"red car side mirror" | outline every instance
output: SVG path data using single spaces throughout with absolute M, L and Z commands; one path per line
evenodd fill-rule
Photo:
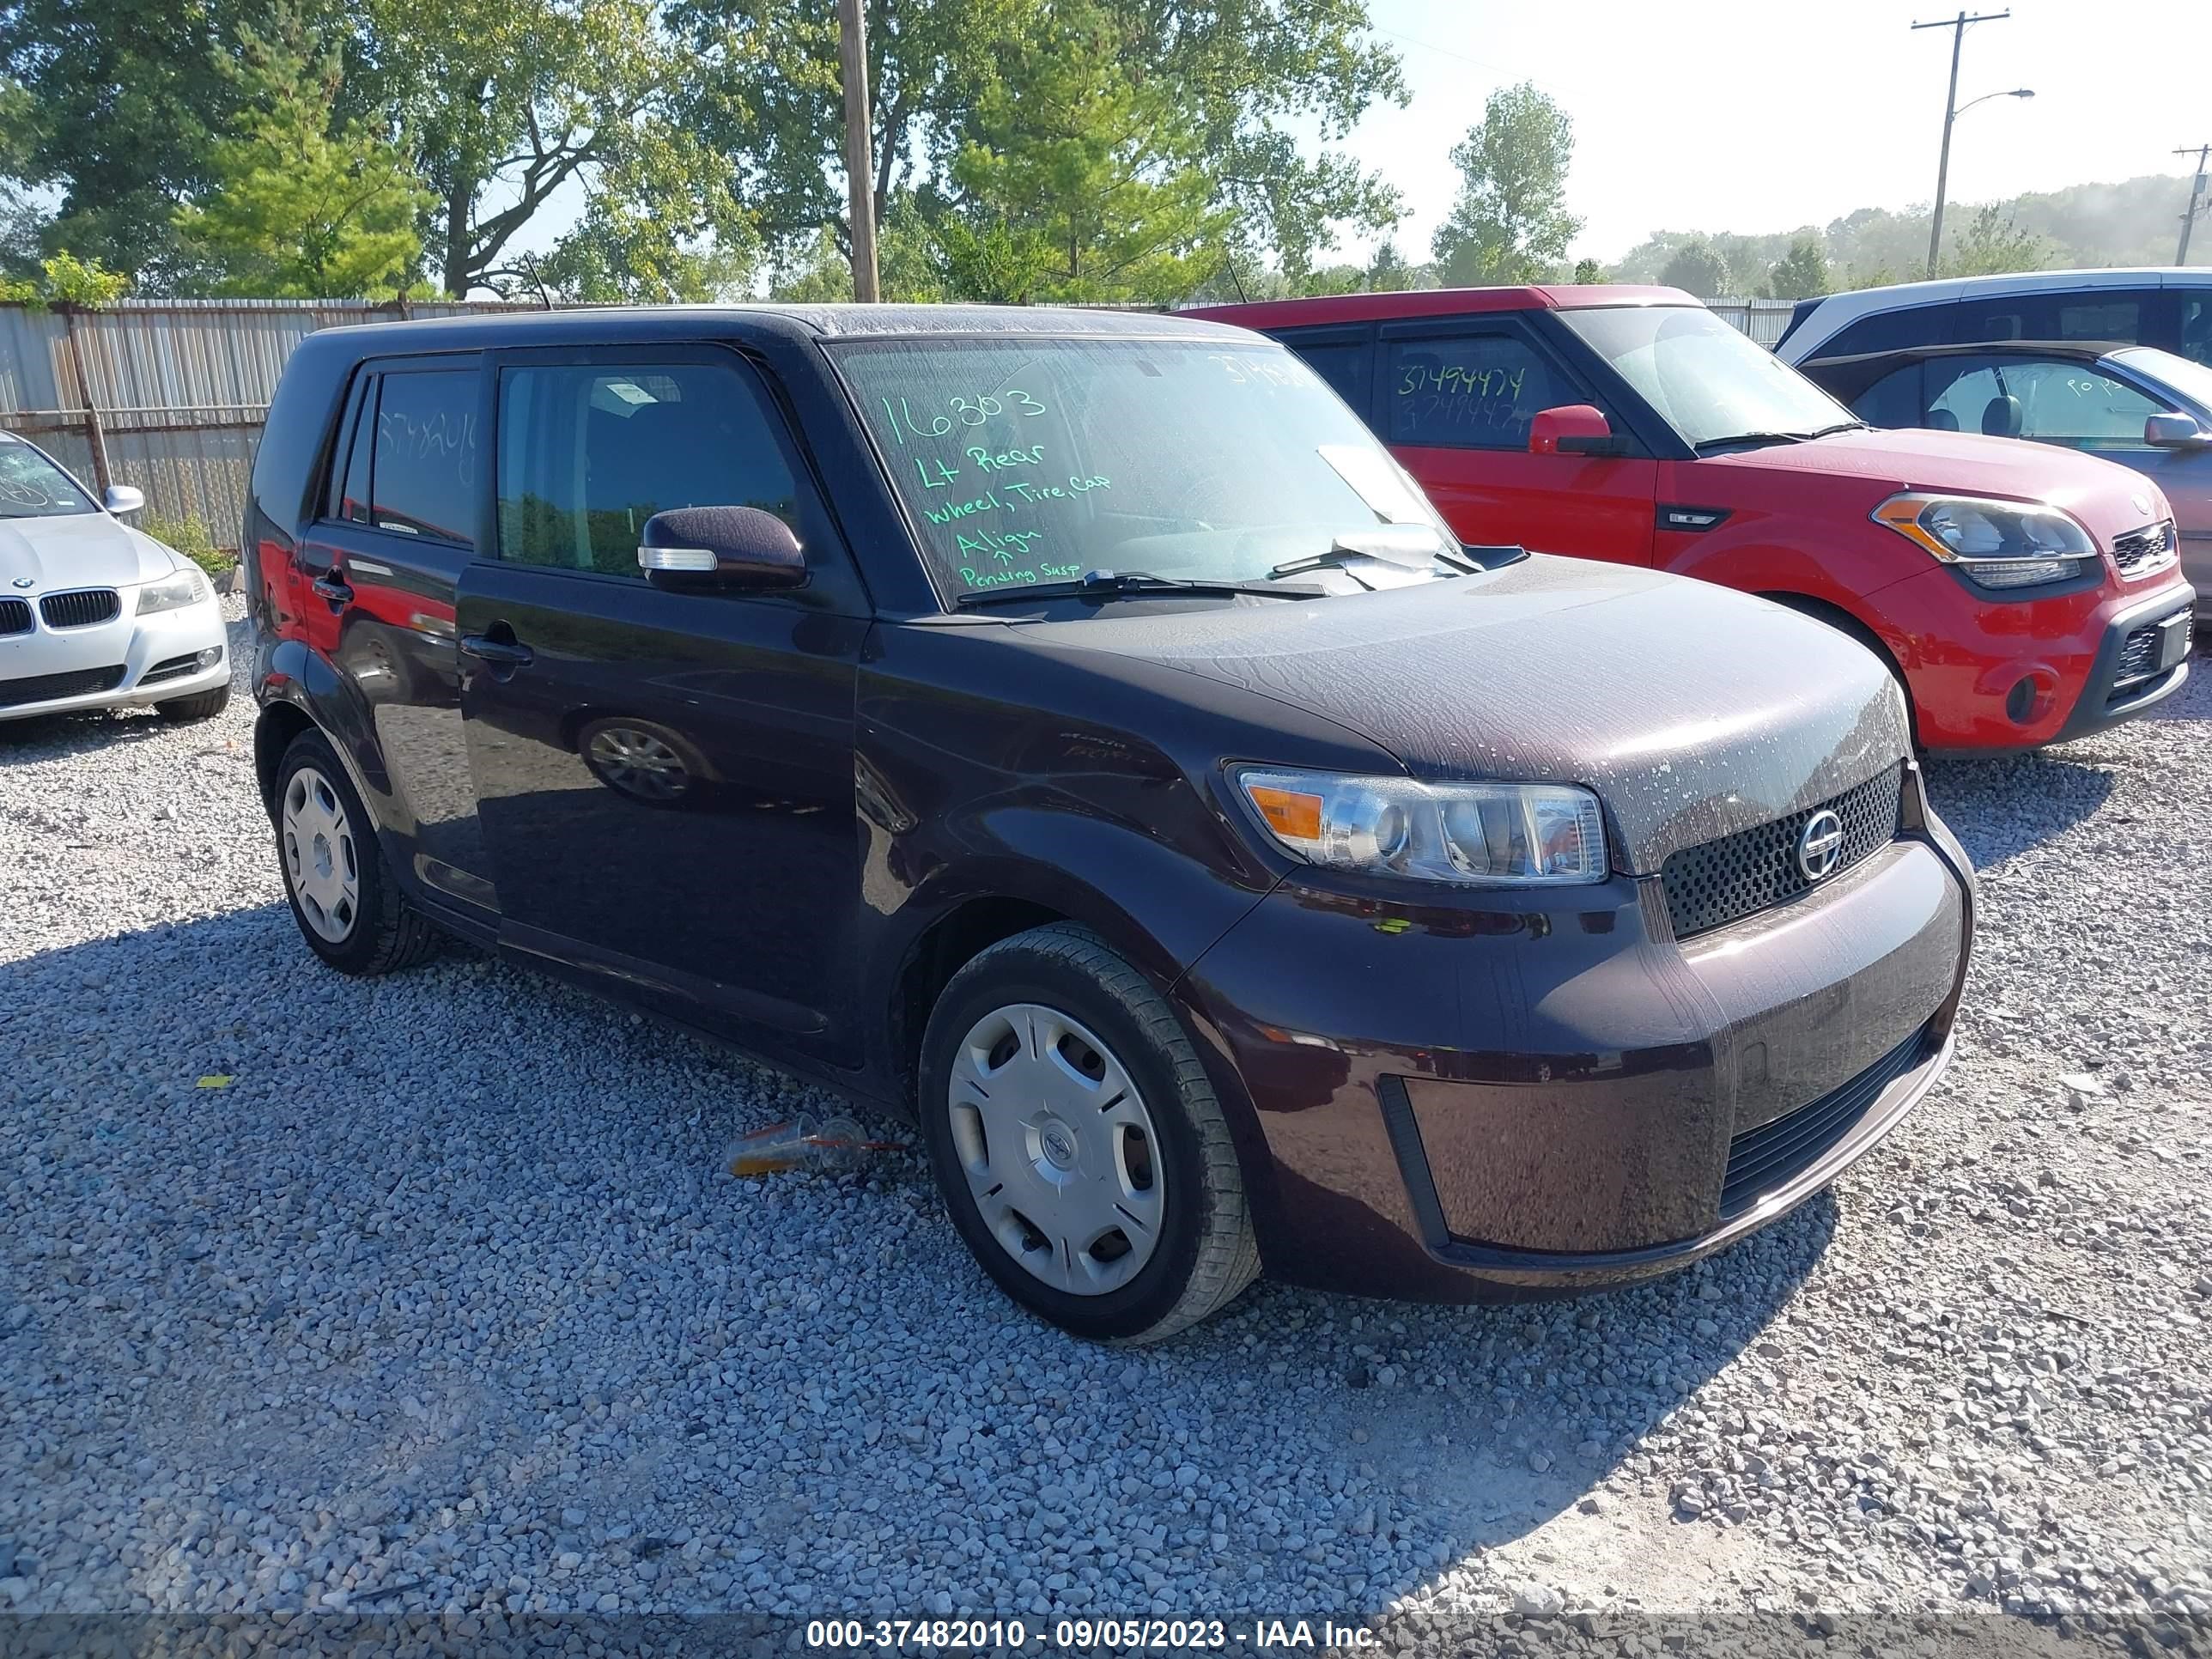
M 1589 456 L 1614 456 L 1626 453 L 1626 440 L 1613 432 L 1605 415 L 1591 404 L 1555 406 L 1535 413 L 1532 420 L 1528 441 L 1528 452 L 1538 454 L 1568 454 Z

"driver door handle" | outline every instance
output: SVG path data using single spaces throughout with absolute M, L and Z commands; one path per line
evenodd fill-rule
M 531 648 L 510 639 L 501 639 L 482 635 L 463 636 L 459 643 L 460 651 L 465 654 L 498 666 L 513 668 L 528 665 L 534 659 L 534 653 Z
M 343 605 L 351 603 L 356 596 L 354 591 L 339 573 L 334 572 L 313 580 L 310 586 L 313 593 L 335 605 Z

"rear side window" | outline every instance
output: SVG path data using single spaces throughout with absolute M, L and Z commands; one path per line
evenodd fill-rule
M 1940 305 L 1923 305 L 1879 313 L 1851 323 L 1817 348 L 1817 356 L 1839 357 L 1915 346 L 1948 343 L 1949 307 Z
M 500 378 L 498 488 L 500 556 L 507 561 L 638 578 L 639 531 L 655 512 L 687 506 L 749 506 L 772 512 L 798 529 L 798 488 L 768 411 L 747 377 L 732 367 L 700 363 L 601 365 L 508 368 Z
M 2144 319 L 2153 295 L 2126 293 L 2060 298 L 2058 307 L 2058 339 L 2141 343 L 2145 338 Z
M 472 370 L 385 373 L 379 389 L 370 493 L 370 522 L 376 529 L 429 538 L 467 547 L 472 541 L 478 477 L 477 428 L 477 374 Z
M 1585 400 L 1521 337 L 1506 332 L 1399 340 L 1390 343 L 1384 377 L 1389 442 L 1407 445 L 1508 449 L 1525 448 L 1534 414 L 1544 409 Z
M 1349 405 L 1364 419 L 1369 412 L 1369 397 L 1373 356 L 1372 346 L 1367 341 L 1309 343 L 1285 339 L 1285 343 Z

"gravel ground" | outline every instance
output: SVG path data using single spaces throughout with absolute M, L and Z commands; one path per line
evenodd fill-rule
M 295 937 L 251 783 L 250 703 L 181 730 L 137 714 L 0 728 L 0 1606 L 21 1612 L 274 1609 L 1283 1613 L 1379 1620 L 1403 1640 L 1481 1614 L 1538 1646 L 1665 1613 L 1721 1623 L 1759 1613 L 1820 1632 L 1870 1618 L 1965 1619 L 1997 1644 L 2049 1631 L 2186 1651 L 2212 1625 L 2212 673 L 2154 717 L 2044 758 L 1933 767 L 1934 793 L 1984 870 L 1980 960 L 1953 1073 L 1907 1126 L 1823 1200 L 1695 1272 L 1638 1291 L 1519 1310 L 1401 1307 L 1262 1286 L 1193 1335 L 1137 1353 L 1083 1346 L 1015 1313 L 964 1255 L 912 1150 L 882 1156 L 867 1177 L 733 1182 L 719 1164 L 731 1134 L 785 1116 L 811 1092 L 532 975 L 456 953 L 417 973 L 362 986 L 319 970 Z

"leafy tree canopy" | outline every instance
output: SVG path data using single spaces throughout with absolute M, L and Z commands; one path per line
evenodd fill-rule
M 1730 294 L 1733 283 L 1729 262 L 1711 242 L 1698 237 L 1675 250 L 1659 273 L 1658 281 L 1666 285 L 1680 289 L 1697 297 L 1708 299 Z
M 1530 82 L 1493 91 L 1486 104 L 1483 118 L 1450 154 L 1463 176 L 1458 198 L 1434 239 L 1432 250 L 1449 287 L 1525 283 L 1535 280 L 1563 258 L 1582 222 L 1565 210 L 1565 181 L 1573 153 L 1572 122 L 1559 106 Z
M 1832 286 L 1826 252 L 1818 239 L 1808 236 L 1794 240 L 1787 254 L 1770 267 L 1766 286 L 1768 298 L 1796 301 L 1830 293 Z

